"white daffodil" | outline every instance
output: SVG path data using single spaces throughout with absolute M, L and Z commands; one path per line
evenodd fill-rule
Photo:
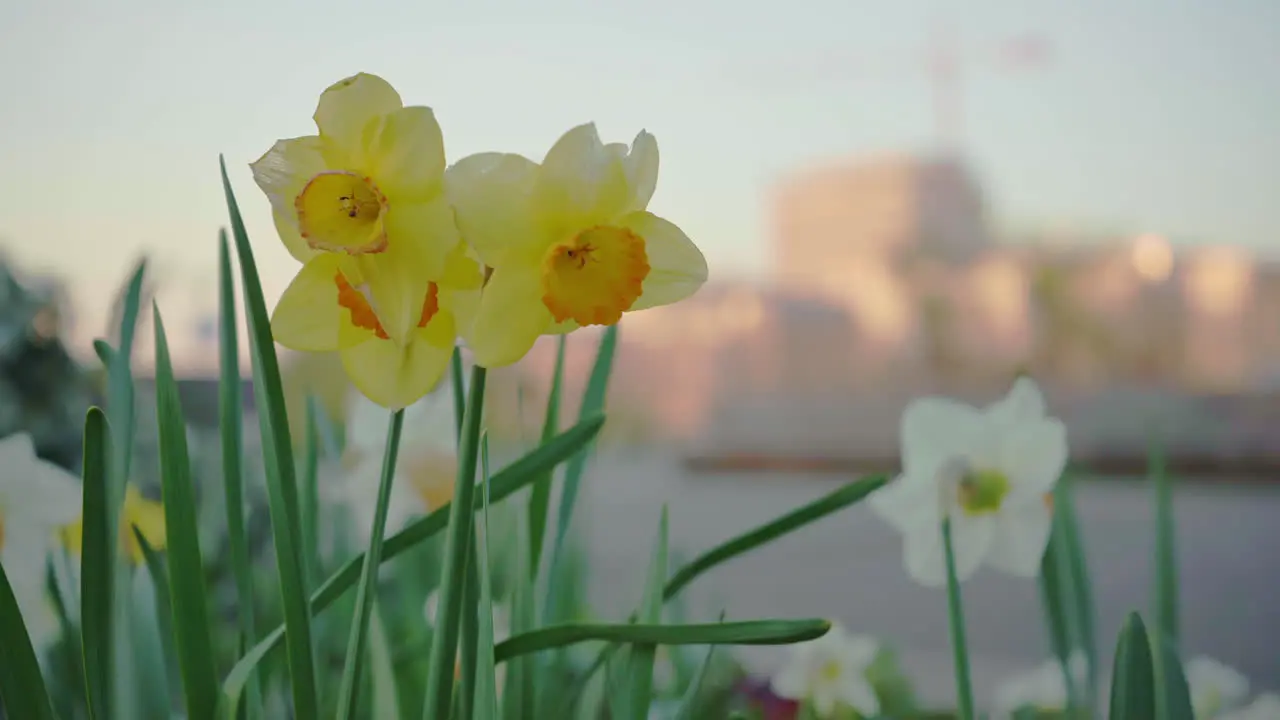
M 1280 719 L 1280 694 L 1272 693 L 1262 693 L 1250 705 L 1231 712 L 1218 715 L 1214 720 L 1275 720 Z
M 57 622 L 46 593 L 46 572 L 49 553 L 55 547 L 58 529 L 75 521 L 81 512 L 81 492 L 79 479 L 62 468 L 37 457 L 29 434 L 21 433 L 0 440 L 0 466 L 5 470 L 0 475 L 0 561 L 14 593 L 33 645 L 38 651 L 57 636 Z
M 444 381 L 420 400 L 406 408 L 385 531 L 389 535 L 401 529 L 410 521 L 447 504 L 452 496 L 456 475 L 456 429 L 451 383 Z M 388 411 L 354 392 L 347 424 L 348 436 L 344 465 L 349 468 L 340 494 L 350 506 L 356 542 L 367 543 L 372 530 L 389 420 Z
M 999 570 L 1022 577 L 1036 577 L 1049 536 L 1052 520 L 1051 493 L 1067 461 L 1066 429 L 1058 419 L 1046 416 L 1044 398 L 1034 381 L 1020 377 L 1005 397 L 982 410 L 948 399 L 931 397 L 915 400 L 905 409 L 901 424 L 902 475 L 870 497 L 871 507 L 904 535 L 905 566 L 910 576 L 925 586 L 940 586 L 947 582 L 941 528 L 944 517 L 950 517 L 957 578 L 964 581 L 984 562 Z
M 1223 712 L 1240 708 L 1249 696 L 1250 688 L 1249 680 L 1237 670 L 1206 656 L 1196 656 L 1184 663 L 1184 672 L 1187 680 L 1196 718 L 1200 720 L 1216 720 Z
M 1019 709 L 1029 707 L 1042 712 L 1059 712 L 1065 710 L 1068 703 L 1068 693 L 1061 663 L 1052 658 L 1032 670 L 1010 677 L 997 686 L 994 698 L 995 718 L 1012 718 Z M 1087 676 L 1087 661 L 1082 652 L 1072 653 L 1069 663 L 1076 689 L 1082 687 Z
M 841 625 L 834 622 L 828 633 L 817 639 L 791 646 L 791 654 L 787 664 L 772 678 L 771 685 L 774 693 L 783 698 L 807 702 L 820 717 L 829 717 L 842 705 L 851 708 L 867 718 L 879 713 L 878 698 L 866 675 L 867 670 L 877 656 L 879 649 L 878 643 L 871 637 L 847 634 Z

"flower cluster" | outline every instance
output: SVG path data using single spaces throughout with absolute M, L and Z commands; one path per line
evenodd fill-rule
M 478 365 L 497 368 L 521 360 L 540 335 L 569 332 L 582 326 L 615 324 L 625 312 L 676 302 L 694 293 L 706 281 L 707 267 L 701 252 L 677 226 L 645 210 L 657 184 L 658 150 L 654 137 L 642 131 L 631 145 L 602 143 L 592 123 L 572 128 L 551 147 L 541 165 L 516 154 L 489 152 L 466 157 L 448 166 L 439 125 L 430 107 L 403 106 L 400 96 L 383 78 L 361 73 L 334 84 L 322 93 L 314 118 L 319 134 L 279 141 L 251 167 L 256 182 L 269 198 L 278 235 L 301 267 L 273 310 L 272 329 L 277 343 L 296 351 L 339 352 L 347 375 L 362 393 L 382 407 L 401 409 L 425 395 L 443 375 L 458 337 L 468 345 Z

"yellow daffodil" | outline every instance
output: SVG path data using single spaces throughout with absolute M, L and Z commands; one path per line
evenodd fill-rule
M 166 544 L 166 527 L 164 511 L 161 503 L 147 499 L 132 485 L 127 486 L 121 514 L 122 520 L 120 527 L 121 542 L 128 556 L 134 564 L 141 564 L 145 559 L 142 549 L 131 528 L 136 527 L 152 548 L 158 550 L 163 549 Z M 77 556 L 81 553 L 83 537 L 83 517 L 62 528 L 62 537 L 64 545 Z
M 375 403 L 394 410 L 405 407 L 427 394 L 448 368 L 460 322 L 469 322 L 478 299 L 481 277 L 477 263 L 466 255 L 466 245 L 456 243 L 437 282 L 430 282 L 417 303 L 418 313 L 410 332 L 400 343 L 394 340 L 367 295 L 359 289 L 366 280 L 337 255 L 324 253 L 309 260 L 284 292 L 273 313 L 272 325 L 276 341 L 290 349 L 318 352 L 339 351 L 345 372 L 359 391 Z
M 615 324 L 625 312 L 676 302 L 694 293 L 707 279 L 707 265 L 701 252 L 677 225 L 645 211 L 657 183 L 658 149 L 654 137 L 642 131 L 631 145 L 602 143 L 593 123 L 571 129 L 551 148 L 541 166 L 519 155 L 487 153 L 464 158 L 446 172 L 446 187 L 464 237 L 492 271 L 484 288 L 474 324 L 463 331 L 478 364 L 493 367 L 518 362 L 541 334 L 568 332 L 580 326 Z
M 399 94 L 382 78 L 362 73 L 336 83 L 323 92 L 314 116 L 319 135 L 280 140 L 251 167 L 256 182 L 270 200 L 277 232 L 292 255 L 304 264 L 325 256 L 324 273 L 340 269 L 352 289 L 361 293 L 360 307 L 375 316 L 381 333 L 402 346 L 417 332 L 431 284 L 442 279 L 449 254 L 459 242 L 459 235 L 442 188 L 445 159 L 441 132 L 430 107 L 403 107 Z M 289 315 L 274 319 L 280 323 L 305 320 Z M 280 327 L 273 321 L 273 328 L 284 335 L 299 329 Z

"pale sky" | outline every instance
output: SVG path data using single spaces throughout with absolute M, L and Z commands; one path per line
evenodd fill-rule
M 944 2 L 829 0 L 707 0 L 357 3 L 353 1 L 179 3 L 157 0 L 109 3 L 51 1 L 0 5 L 0 59 L 8 89 L 0 108 L 0 242 L 26 268 L 57 271 L 70 282 L 80 311 L 77 336 L 103 333 L 96 305 L 105 303 L 139 253 L 149 252 L 161 277 L 161 303 L 176 315 L 213 305 L 216 233 L 226 222 L 216 157 L 225 153 L 272 301 L 297 268 L 275 238 L 266 203 L 246 167 L 278 138 L 314 133 L 311 117 L 319 93 L 332 82 L 361 70 L 384 76 L 409 104 L 432 105 L 441 123 L 450 160 L 483 150 L 516 151 L 538 159 L 564 129 L 594 119 L 606 141 L 630 140 L 641 127 L 657 135 L 663 171 L 651 209 L 677 222 L 705 249 L 714 276 L 767 273 L 767 192 L 779 173 L 827 158 L 929 148 L 934 139 L 923 53 L 936 18 L 952 23 L 973 59 L 965 80 L 965 147 L 987 189 L 995 218 L 1003 227 L 1083 226 L 1168 233 L 1176 242 L 1235 242 L 1266 251 L 1280 245 L 1280 3 L 1275 0 L 973 0 Z M 1012 72 L 989 62 L 994 47 L 1026 33 L 1040 34 L 1052 45 L 1048 64 Z

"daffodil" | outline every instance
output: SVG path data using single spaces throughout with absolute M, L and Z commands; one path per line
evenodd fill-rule
M 457 460 L 452 389 L 448 382 L 441 382 L 430 393 L 405 409 L 400 447 L 388 510 L 386 532 L 390 534 L 401 529 L 411 520 L 446 505 L 451 499 L 455 481 Z M 384 411 L 360 395 L 352 399 L 347 422 L 347 441 L 343 461 L 348 469 L 338 493 L 343 503 L 351 507 L 355 540 L 366 545 L 372 530 L 388 422 Z
M 1006 679 L 997 686 L 994 697 L 995 718 L 1013 718 L 1019 710 L 1027 707 L 1043 713 L 1059 713 L 1067 708 L 1068 694 L 1062 666 L 1055 658 L 1030 671 Z M 1069 665 L 1076 687 L 1082 687 L 1087 675 L 1087 661 L 1083 653 L 1076 651 L 1070 658 Z
M 819 717 L 830 718 L 842 707 L 854 710 L 864 717 L 873 717 L 879 713 L 879 701 L 873 687 L 867 678 L 867 671 L 879 653 L 878 643 L 873 638 L 848 634 L 840 624 L 834 622 L 829 631 L 817 639 L 791 646 L 789 660 L 773 678 L 771 683 L 773 691 L 780 697 L 808 703 Z
M 142 548 L 133 531 L 135 526 L 153 549 L 158 550 L 165 548 L 167 538 L 164 512 L 161 503 L 145 498 L 135 486 L 131 484 L 127 486 L 121 512 L 122 520 L 120 527 L 121 544 L 131 561 L 136 565 L 142 564 L 145 559 Z M 75 556 L 79 556 L 82 550 L 83 528 L 83 516 L 62 529 L 62 538 L 65 545 Z
M 1263 693 L 1255 698 L 1252 703 L 1237 710 L 1218 715 L 1214 720 L 1277 720 L 1280 716 L 1280 694 L 1272 693 Z
M 463 234 L 492 273 L 485 286 L 475 321 L 463 334 L 478 364 L 489 367 L 508 365 L 522 358 L 540 335 L 569 332 L 581 326 L 616 324 L 625 312 L 673 303 L 692 295 L 707 279 L 707 265 L 701 252 L 678 226 L 645 210 L 656 187 L 659 153 L 654 136 L 641 131 L 632 144 L 602 144 L 593 123 L 571 129 L 549 150 L 541 166 L 519 155 L 488 153 L 466 157 L 446 171 L 446 187 Z
M 1194 657 L 1184 663 L 1184 672 L 1187 680 L 1195 715 L 1198 720 L 1215 720 L 1223 712 L 1240 708 L 1250 695 L 1250 680 L 1237 670 L 1209 657 L 1201 655 Z
M 430 284 L 444 277 L 448 258 L 460 239 L 442 188 L 445 157 L 440 129 L 430 107 L 404 107 L 398 93 L 384 79 L 363 72 L 331 85 L 321 96 L 314 118 L 319 134 L 279 141 L 251 167 L 256 182 L 269 198 L 277 231 L 291 254 L 305 264 L 321 253 L 330 254 L 352 289 L 363 295 L 362 307 L 375 311 L 381 333 L 404 345 L 419 327 Z M 285 336 L 307 324 L 306 317 L 276 316 L 272 328 Z
M 35 647 L 40 648 L 57 634 L 57 621 L 50 609 L 45 589 L 48 556 L 55 545 L 58 529 L 74 520 L 81 510 L 81 492 L 78 478 L 60 467 L 37 458 L 30 435 L 19 433 L 0 440 L 0 466 L 5 470 L 0 475 L 0 562 L 12 588 L 29 635 Z
M 984 563 L 1004 572 L 1023 577 L 1037 577 L 1052 523 L 1051 493 L 1067 460 L 1066 430 L 1059 420 L 1047 416 L 1042 395 L 1034 381 L 1022 376 L 1003 399 L 981 410 L 949 399 L 929 397 L 913 401 L 904 412 L 901 424 L 902 474 L 870 498 L 871 507 L 904 536 L 905 565 L 910 577 L 927 586 L 945 585 L 946 577 L 941 527 L 944 517 L 949 517 L 958 579 L 967 579 Z

